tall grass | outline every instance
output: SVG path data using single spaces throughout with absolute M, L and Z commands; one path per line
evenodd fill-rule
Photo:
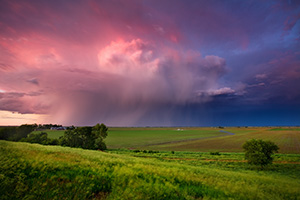
M 236 163 L 235 169 L 216 162 L 200 162 L 182 159 L 176 160 L 168 160 L 153 158 L 134 157 L 130 151 L 119 154 L 112 152 L 104 152 L 55 146 L 45 146 L 33 144 L 0 141 L 0 199 L 299 199 L 300 193 L 299 164 L 279 164 L 272 168 L 261 171 L 247 167 L 245 162 Z M 287 166 L 296 169 L 287 173 Z M 176 156 L 177 152 L 173 155 L 163 152 L 167 156 Z M 188 155 L 193 159 L 193 154 Z

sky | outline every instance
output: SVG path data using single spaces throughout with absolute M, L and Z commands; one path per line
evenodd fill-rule
M 27 123 L 56 123 L 66 125 L 93 125 L 97 123 L 104 123 L 109 126 L 300 126 L 300 0 L 256 0 L 252 1 L 230 0 L 93 0 L 64 0 L 60 1 L 38 0 L 0 0 L 0 125 L 17 125 Z

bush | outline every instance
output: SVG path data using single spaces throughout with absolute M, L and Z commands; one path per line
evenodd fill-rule
M 54 139 L 48 138 L 48 134 L 46 132 L 34 133 L 33 132 L 29 134 L 28 135 L 26 138 L 23 138 L 19 141 L 23 142 L 36 143 L 46 145 L 58 145 L 59 141 L 56 139 Z
M 222 155 L 218 152 L 210 152 L 210 155 Z
M 248 163 L 256 165 L 260 165 L 263 166 L 268 164 L 272 164 L 273 159 L 272 156 L 275 152 L 278 152 L 279 148 L 276 144 L 270 141 L 266 141 L 253 139 L 248 141 L 243 144 L 243 148 L 245 152 L 245 159 L 248 160 Z
M 42 144 L 46 144 L 48 143 L 48 139 L 47 135 L 48 135 L 46 132 L 34 133 L 33 132 L 29 134 L 28 135 L 26 138 L 23 138 L 19 141 L 23 142 L 36 143 Z

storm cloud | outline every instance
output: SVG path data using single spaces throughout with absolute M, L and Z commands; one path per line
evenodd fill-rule
M 96 1 L 92 0 L 84 1 L 8 1 L 2 0 L 0 14 L 0 110 L 28 114 L 46 114 L 48 122 L 81 125 L 90 125 L 100 122 L 115 126 L 145 126 L 202 125 L 254 125 L 270 115 L 267 125 L 282 122 L 282 115 L 287 124 L 300 124 L 300 118 L 295 118 L 296 113 L 300 110 L 300 55 L 299 50 L 300 6 L 298 1 L 253 1 L 241 2 L 211 1 L 144 1 L 136 0 Z
M 191 51 L 175 51 L 171 49 L 160 49 L 141 39 L 137 39 L 130 41 L 113 41 L 94 55 L 97 59 L 92 68 L 87 67 L 75 68 L 69 65 L 58 64 L 54 67 L 51 62 L 56 62 L 53 56 L 42 61 L 38 60 L 39 68 L 28 68 L 21 72 L 6 73 L 6 82 L 13 82 L 15 76 L 24 76 L 23 80 L 19 79 L 15 83 L 14 87 L 21 89 L 19 84 L 23 81 L 22 85 L 26 85 L 23 90 L 28 90 L 27 93 L 3 93 L 0 101 L 3 109 L 23 113 L 50 113 L 57 119 L 66 123 L 86 124 L 101 121 L 119 124 L 134 124 L 150 110 L 156 109 L 166 104 L 179 105 L 194 102 L 202 103 L 209 101 L 209 96 L 222 92 L 223 88 L 219 89 L 218 80 L 226 71 L 226 63 L 224 59 L 214 55 L 202 56 L 199 52 Z M 207 95 L 201 97 L 197 94 L 199 90 L 206 91 Z M 36 95 L 31 95 L 36 89 L 44 91 Z M 40 79 L 34 78 L 28 79 L 32 73 Z M 233 90 L 225 87 L 226 92 Z

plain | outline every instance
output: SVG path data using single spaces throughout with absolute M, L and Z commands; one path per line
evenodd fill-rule
M 110 127 L 109 129 L 108 136 L 105 141 L 109 149 L 140 149 L 155 150 L 178 151 L 209 152 L 217 151 L 224 152 L 243 152 L 242 146 L 245 141 L 255 138 L 256 139 L 270 140 L 276 143 L 280 148 L 279 153 L 300 154 L 300 127 L 286 127 L 282 128 L 266 127 L 228 127 L 224 129 L 223 127 L 202 128 L 196 127 L 172 127 L 152 128 L 148 127 L 140 128 L 122 128 Z M 51 138 L 57 138 L 63 135 L 65 131 L 59 131 L 47 130 L 48 136 Z

